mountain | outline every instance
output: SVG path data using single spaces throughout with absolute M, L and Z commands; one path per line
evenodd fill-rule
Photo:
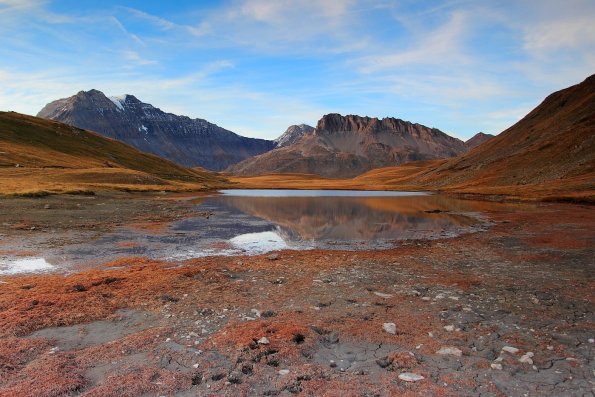
M 346 178 L 355 176 L 371 169 L 404 163 L 410 161 L 452 157 L 468 151 L 465 143 L 444 133 L 437 129 L 393 118 L 381 119 L 351 115 L 327 114 L 320 119 L 315 130 L 294 143 L 243 161 L 229 168 L 228 171 L 238 175 L 253 175 L 277 173 L 303 173 L 316 174 L 326 177 Z
M 488 141 L 493 138 L 494 138 L 494 135 L 490 134 L 486 134 L 482 132 L 480 132 L 476 134 L 471 138 L 465 142 L 466 146 L 470 149 L 472 149 Z
M 315 128 L 305 124 L 301 124 L 299 125 L 293 125 L 288 128 L 281 136 L 274 140 L 276 144 L 276 148 L 288 146 L 293 144 L 299 140 L 305 135 L 311 134 Z
M 595 189 L 595 74 L 581 83 L 551 94 L 544 101 L 521 120 L 489 141 L 464 155 L 446 162 L 423 179 L 434 185 L 476 185 L 494 186 L 511 185 L 518 186 L 529 185 L 577 183 L 585 188 Z
M 155 154 L 187 167 L 199 166 L 211 170 L 221 170 L 246 158 L 263 153 L 275 147 L 275 143 L 267 140 L 243 137 L 202 119 L 194 119 L 165 112 L 149 104 L 140 101 L 132 95 L 124 95 L 120 97 L 106 97 L 101 91 L 94 90 L 82 91 L 71 97 L 54 101 L 46 105 L 36 116 L 62 122 L 80 128 L 94 131 L 104 136 L 122 141 L 142 151 Z
M 0 112 L 0 193 L 18 192 L 36 190 L 60 191 L 85 188 L 127 188 L 134 186 L 139 189 L 158 190 L 170 190 L 206 188 L 224 184 L 226 180 L 212 172 L 188 169 L 154 155 L 144 153 L 121 142 L 62 123 L 11 112 Z

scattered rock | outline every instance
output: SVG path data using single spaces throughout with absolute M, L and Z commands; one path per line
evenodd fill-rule
M 452 325 L 446 325 L 448 326 L 444 326 L 444 328 L 447 332 L 451 332 L 455 330 L 455 327 Z
M 290 370 L 288 369 L 283 369 L 278 371 L 279 375 L 286 375 L 290 373 Z
M 533 358 L 534 354 L 533 352 L 526 352 L 519 360 L 519 362 L 528 364 L 532 365 L 533 363 L 532 356 Z
M 266 345 L 270 344 L 270 342 L 268 338 L 264 337 L 260 338 L 257 342 L 257 343 L 262 345 Z
M 436 354 L 445 355 L 451 355 L 459 357 L 462 356 L 462 351 L 459 349 L 455 347 L 441 347 L 436 353 Z
M 229 382 L 232 384 L 238 384 L 242 383 L 241 374 L 237 372 L 233 371 L 235 372 L 230 373 L 227 378 L 228 382 Z
M 404 381 L 409 382 L 414 382 L 419 381 L 424 379 L 425 378 L 421 375 L 413 373 L 406 372 L 404 373 L 399 374 L 398 378 Z
M 268 258 L 269 260 L 274 261 L 279 259 L 279 255 L 278 253 L 274 253 L 268 256 Z
M 395 335 L 397 330 L 396 328 L 396 324 L 394 323 L 384 323 L 383 326 L 383 330 L 388 333 L 394 335 Z
M 505 346 L 500 350 L 513 354 L 515 354 L 519 352 L 519 349 L 511 346 Z
M 261 313 L 261 317 L 266 318 L 268 318 L 276 316 L 276 313 L 274 311 L 270 310 L 266 310 Z
M 374 292 L 374 294 L 380 297 L 387 299 L 392 297 L 393 296 L 392 294 L 388 294 L 379 292 Z
M 87 288 L 80 284 L 77 284 L 73 286 L 73 289 L 78 292 L 83 292 L 87 291 Z
M 50 204 L 45 204 L 44 207 L 44 209 L 51 209 L 51 208 Z
M 491 363 L 491 368 L 497 370 L 502 370 L 502 364 L 498 363 Z

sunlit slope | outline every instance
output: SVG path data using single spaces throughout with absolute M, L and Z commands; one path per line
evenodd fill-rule
M 203 189 L 223 184 L 225 179 L 210 172 L 188 169 L 153 155 L 143 153 L 127 145 L 91 132 L 72 127 L 65 124 L 11 112 L 0 112 L 0 193 L 17 193 L 44 190 L 50 192 L 60 192 L 75 189 L 129 188 L 135 190 L 176 190 Z
M 447 161 L 419 178 L 419 183 L 427 187 L 469 190 L 497 190 L 522 191 L 561 192 L 585 194 L 595 189 L 595 76 L 591 76 L 582 83 L 554 93 L 549 96 L 537 107 L 517 123 L 486 143 L 465 154 Z

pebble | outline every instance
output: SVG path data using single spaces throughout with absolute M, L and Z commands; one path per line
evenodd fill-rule
M 374 292 L 374 294 L 380 297 L 387 299 L 387 298 L 391 298 L 393 296 L 392 294 L 388 294 L 379 292 Z
M 458 356 L 458 357 L 462 356 L 462 351 L 459 349 L 455 347 L 441 347 L 436 353 L 436 354 L 445 355 L 451 355 Z
M 396 334 L 396 324 L 394 323 L 384 323 L 383 326 L 383 330 L 388 333 L 394 335 Z
M 522 356 L 521 357 L 518 362 L 525 363 L 532 365 L 533 363 L 532 356 L 533 358 L 534 354 L 533 352 L 528 352 Z
M 290 370 L 288 369 L 283 369 L 278 371 L 279 375 L 286 375 L 290 373 Z
M 266 345 L 270 344 L 270 342 L 268 338 L 264 337 L 263 337 L 259 339 L 257 343 L 262 345 Z
M 421 375 L 413 373 L 406 372 L 404 373 L 399 374 L 398 378 L 404 381 L 409 382 L 414 382 L 419 381 L 424 379 L 425 378 Z
M 199 366 L 198 362 L 197 364 L 194 364 L 193 366 L 194 368 L 198 368 Z
M 491 363 L 491 368 L 494 369 L 498 370 L 502 370 L 502 364 L 498 363 Z
M 443 327 L 447 332 L 451 332 L 454 331 L 455 327 L 452 325 L 448 325 Z
M 500 350 L 513 354 L 515 354 L 519 352 L 519 349 L 511 346 L 505 346 Z
M 595 339 L 593 338 L 589 338 L 588 341 L 590 343 L 595 343 Z
M 278 253 L 274 253 L 270 255 L 269 254 L 268 259 L 272 261 L 277 260 L 279 259 L 279 255 Z

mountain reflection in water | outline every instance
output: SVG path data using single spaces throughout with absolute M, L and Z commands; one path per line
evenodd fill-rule
M 220 196 L 208 199 L 211 203 L 235 209 L 255 217 L 263 219 L 280 227 L 277 232 L 284 240 L 291 240 L 361 242 L 373 242 L 429 237 L 438 233 L 454 233 L 462 228 L 478 225 L 478 219 L 460 213 L 477 211 L 470 202 L 450 198 L 442 196 L 425 195 L 421 196 L 387 197 L 264 197 Z

